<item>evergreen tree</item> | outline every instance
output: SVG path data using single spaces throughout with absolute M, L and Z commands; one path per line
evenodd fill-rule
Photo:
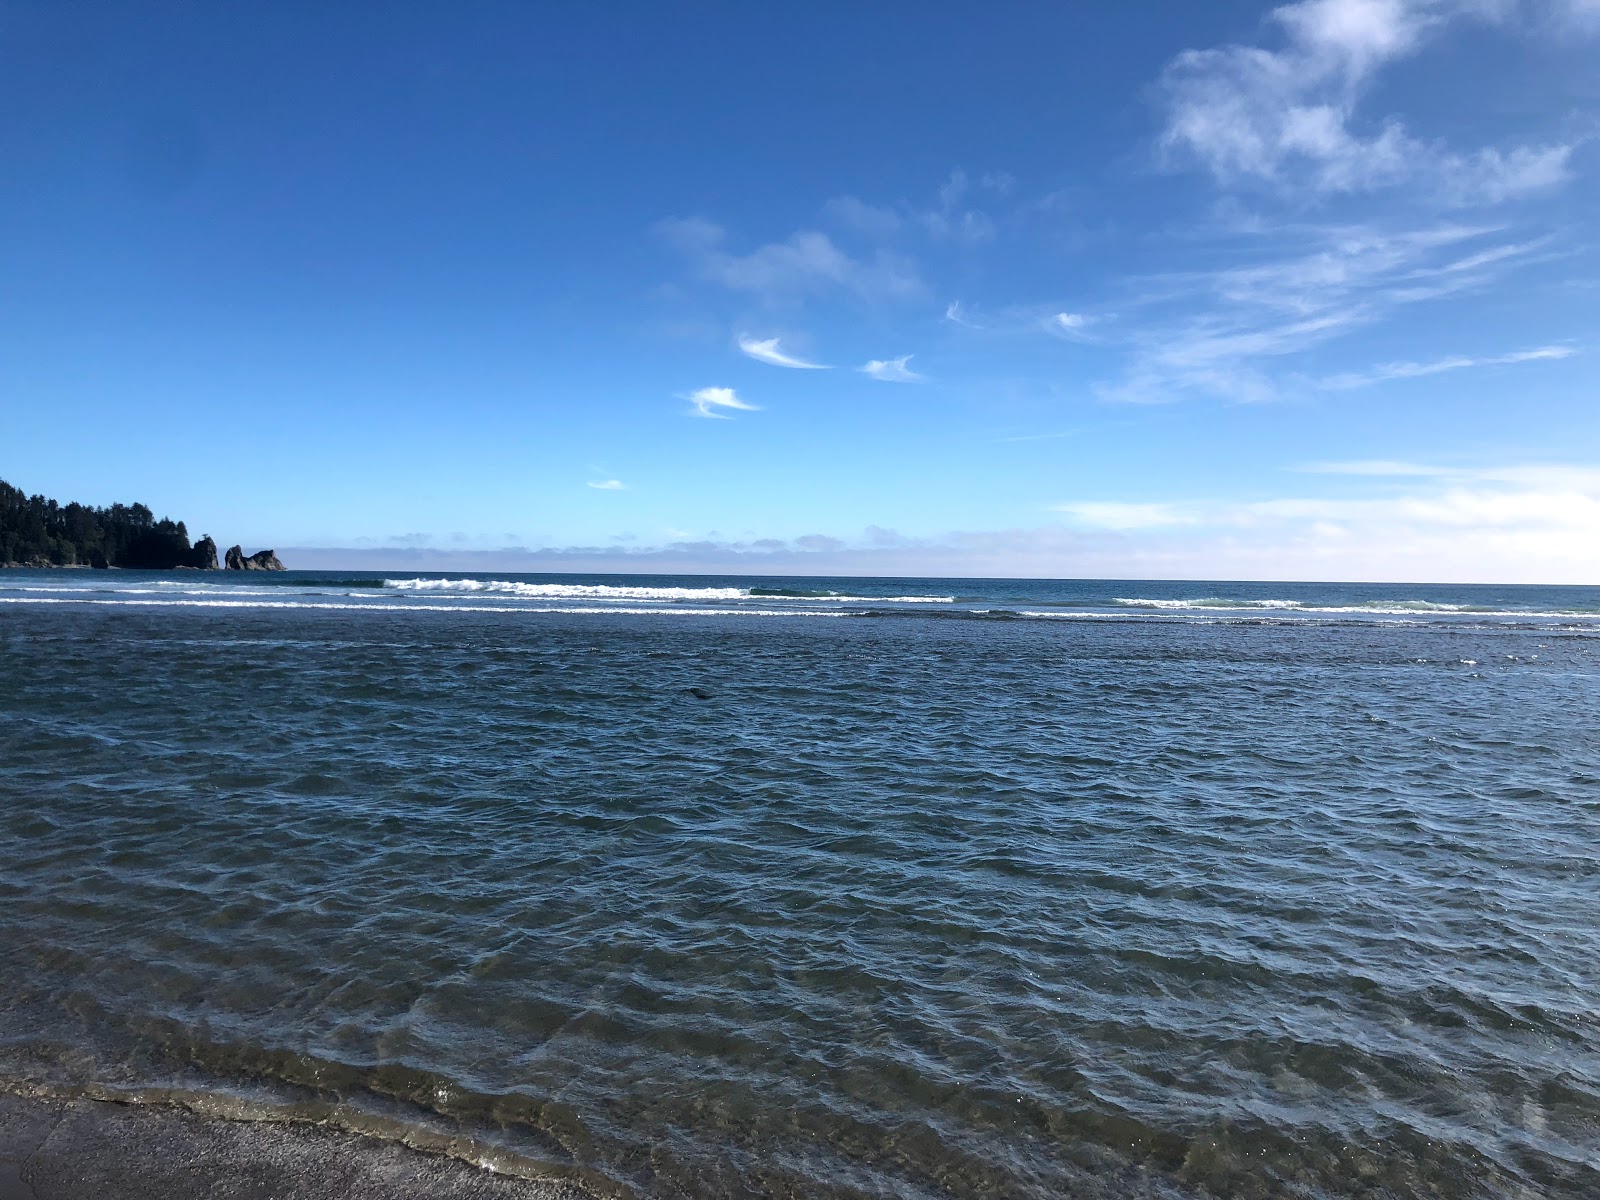
M 195 564 L 196 556 L 184 524 L 165 518 L 158 520 L 144 504 L 114 504 L 104 509 L 73 503 L 62 505 L 41 495 L 30 496 L 0 479 L 0 565 L 82 566 L 164 569 Z

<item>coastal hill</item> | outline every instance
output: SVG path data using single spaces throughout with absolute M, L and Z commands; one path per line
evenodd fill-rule
M 165 569 L 188 568 L 214 570 L 220 567 L 216 542 L 207 534 L 191 545 L 185 523 L 164 517 L 157 520 L 149 507 L 140 503 L 93 507 L 74 502 L 63 504 L 40 495 L 30 495 L 0 479 L 0 566 Z M 284 570 L 283 565 L 269 549 L 247 557 L 237 545 L 227 552 L 228 569 Z

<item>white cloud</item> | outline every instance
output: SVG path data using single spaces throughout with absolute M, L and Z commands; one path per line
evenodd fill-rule
M 945 320 L 964 327 L 976 329 L 980 329 L 984 327 L 970 318 L 960 301 L 952 301 L 947 306 L 945 313 Z
M 953 301 L 946 306 L 944 320 L 961 327 L 1006 336 L 1036 336 L 1042 332 L 1083 341 L 1092 340 L 1089 328 L 1107 318 L 1062 310 L 1051 304 L 1028 303 L 1014 304 L 983 312 L 976 311 L 960 301 Z
M 1263 500 L 1136 503 L 1084 500 L 1067 507 L 1072 520 L 1031 528 L 972 530 L 917 537 L 871 526 L 854 538 L 815 534 L 789 539 L 755 537 L 735 541 L 669 529 L 666 544 L 578 546 L 470 552 L 404 545 L 356 550 L 294 550 L 295 561 L 314 566 L 444 570 L 691 571 L 711 573 L 889 575 L 963 577 L 1312 580 L 1600 584 L 1600 465 L 1525 465 L 1437 468 L 1401 463 L 1322 464 L 1375 478 L 1370 493 L 1353 497 L 1292 496 Z
M 742 334 L 738 340 L 739 349 L 749 357 L 776 366 L 798 369 L 827 369 L 825 365 L 802 360 L 782 352 L 779 338 L 757 339 Z
M 726 419 L 727 413 L 713 410 L 724 409 L 744 411 L 759 411 L 758 406 L 752 405 L 738 398 L 733 388 L 724 387 L 702 387 L 685 397 L 693 407 L 693 415 L 711 418 Z
M 997 232 L 995 222 L 987 213 L 971 204 L 974 193 L 985 192 L 1004 198 L 1016 187 L 1016 179 L 1005 171 L 986 171 L 973 181 L 964 170 L 956 169 L 942 183 L 931 206 L 902 201 L 893 207 L 870 204 L 852 195 L 842 195 L 829 200 L 823 206 L 823 216 L 835 225 L 867 238 L 885 240 L 919 228 L 935 242 L 978 244 L 992 240 Z
M 1058 337 L 1080 342 L 1092 342 L 1100 340 L 1090 332 L 1090 327 L 1095 323 L 1095 319 L 1081 312 L 1060 311 L 1052 314 L 1042 323 L 1046 331 Z
M 1517 147 L 1505 152 L 1490 147 L 1468 156 L 1443 156 L 1438 163 L 1441 191 L 1447 198 L 1458 204 L 1497 203 L 1529 193 L 1551 189 L 1567 181 L 1571 176 L 1569 164 L 1574 146 L 1558 145 Z
M 981 210 L 963 207 L 963 201 L 973 188 L 965 172 L 959 169 L 952 172 L 938 192 L 938 203 L 933 209 L 917 214 L 926 231 L 935 239 L 976 243 L 992 240 L 996 232 L 994 222 Z M 992 189 L 1003 194 L 1013 183 L 1008 175 L 989 175 L 983 176 L 977 186 Z
M 1305 465 L 1301 472 L 1369 478 L 1378 491 L 1352 497 L 1293 496 L 1251 501 L 1200 500 L 1155 504 L 1085 501 L 1059 506 L 1080 525 L 1122 537 L 1123 569 L 1149 577 L 1498 581 L 1600 583 L 1600 467 L 1544 464 L 1457 468 L 1377 460 Z
M 911 261 L 880 250 L 870 259 L 857 259 L 840 249 L 825 233 L 800 230 L 784 241 L 769 243 L 741 256 L 725 249 L 726 233 L 719 225 L 697 218 L 663 221 L 657 231 L 689 259 L 696 273 L 704 280 L 773 301 L 840 291 L 868 300 L 906 300 L 921 296 L 925 289 Z
M 618 479 L 607 479 L 605 480 L 591 481 L 587 482 L 588 487 L 596 490 L 613 491 L 627 490 L 627 486 Z
M 1446 224 L 1406 230 L 1388 230 L 1367 226 L 1304 227 L 1282 230 L 1278 250 L 1254 248 L 1259 261 L 1212 272 L 1178 273 L 1139 280 L 1145 294 L 1126 305 L 1132 317 L 1120 341 L 1132 353 L 1123 377 L 1096 386 L 1101 400 L 1128 403 L 1160 403 L 1202 394 L 1237 402 L 1270 401 L 1311 386 L 1283 369 L 1284 359 L 1390 317 L 1405 307 L 1484 287 L 1531 260 L 1544 243 L 1506 241 L 1493 227 Z
M 1600 535 L 1600 470 L 1585 467 L 1549 466 L 1455 469 L 1378 461 L 1318 464 L 1300 470 L 1407 481 L 1408 492 L 1354 497 L 1285 497 L 1253 501 L 1193 501 L 1156 504 L 1080 501 L 1054 506 L 1082 523 L 1119 531 L 1181 525 L 1218 530 L 1261 530 L 1307 522 L 1338 523 L 1376 537 L 1380 526 L 1443 530 L 1519 528 L 1531 532 L 1567 529 L 1579 536 Z
M 1300 0 L 1275 9 L 1269 17 L 1284 35 L 1279 49 L 1235 45 L 1181 53 L 1162 77 L 1168 117 L 1161 144 L 1170 155 L 1194 159 L 1223 184 L 1260 183 L 1320 193 L 1362 192 L 1400 184 L 1416 185 L 1458 204 L 1494 203 L 1564 182 L 1570 145 L 1527 146 L 1460 153 L 1414 138 L 1397 118 L 1358 122 L 1357 105 L 1382 67 L 1416 53 L 1432 31 L 1460 16 L 1492 16 L 1498 6 L 1447 0 Z
M 1326 389 L 1343 390 L 1358 388 L 1389 381 L 1422 377 L 1465 369 L 1563 359 L 1575 353 L 1571 348 L 1563 346 L 1548 346 L 1494 356 L 1452 356 L 1425 362 L 1392 362 L 1379 365 L 1365 372 L 1342 373 L 1319 380 L 1319 386 Z
M 1068 502 L 1054 506 L 1054 510 L 1066 513 L 1085 525 L 1114 530 L 1128 530 L 1197 523 L 1197 518 L 1170 505 L 1159 503 L 1134 503 L 1099 501 Z
M 904 223 L 900 215 L 891 209 L 869 204 L 851 195 L 843 195 L 827 201 L 823 208 L 824 215 L 842 226 L 869 237 L 884 238 L 893 236 L 900 231 Z
M 908 383 L 924 381 L 926 377 L 909 369 L 907 365 L 912 355 L 906 355 L 894 359 L 869 361 L 859 370 L 878 381 Z
M 1575 31 L 1585 33 L 1600 32 L 1600 0 L 1553 0 L 1553 15 L 1558 28 L 1564 31 Z

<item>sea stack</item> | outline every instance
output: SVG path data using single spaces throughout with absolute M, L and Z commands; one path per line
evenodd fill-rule
M 205 535 L 193 545 L 189 565 L 197 569 L 210 570 L 216 570 L 220 567 L 216 543 L 209 535 Z
M 255 570 L 282 571 L 286 569 L 272 549 L 264 550 L 248 556 L 244 555 L 240 546 L 236 545 L 227 550 L 225 559 L 226 569 L 233 570 Z

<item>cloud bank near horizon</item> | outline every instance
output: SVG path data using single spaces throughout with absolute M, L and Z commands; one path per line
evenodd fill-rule
M 404 542 L 356 547 L 299 547 L 283 551 L 301 569 L 513 571 L 1063 578 L 1196 579 L 1593 584 L 1600 580 L 1600 466 L 1536 465 L 1465 467 L 1375 461 L 1304 464 L 1295 473 L 1357 483 L 1360 495 L 1292 495 L 1257 501 L 1124 502 L 1108 499 L 1069 500 L 1054 507 L 1066 520 L 1039 526 L 916 537 L 873 525 L 851 537 L 814 534 L 791 538 L 680 537 L 649 546 L 633 544 L 465 549 Z

